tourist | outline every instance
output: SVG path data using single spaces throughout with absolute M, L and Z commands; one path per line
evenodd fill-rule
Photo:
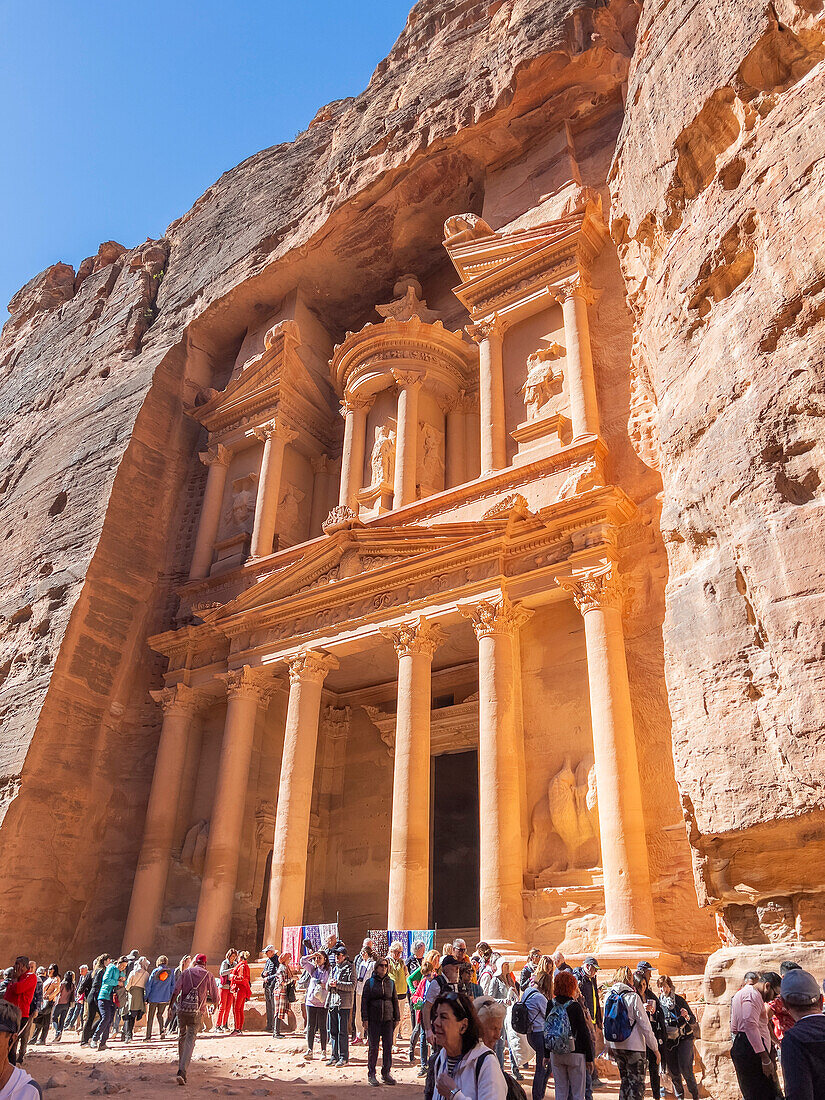
M 666 1036 L 664 1017 L 657 997 L 650 988 L 649 977 L 650 971 L 637 969 L 633 976 L 634 986 L 645 1006 L 658 1047 L 656 1057 L 649 1049 L 646 1051 L 651 1091 L 654 1100 L 661 1100 L 661 1080 L 659 1068 L 661 1064 L 663 1048 Z
M 479 1021 L 472 1001 L 463 994 L 451 992 L 443 995 L 434 1002 L 432 1014 L 432 1029 L 439 1052 L 433 1060 L 434 1088 L 444 1100 L 506 1100 L 507 1084 L 497 1058 L 482 1041 Z
M 785 1032 L 793 1026 L 795 1021 L 782 1000 L 781 995 L 777 995 L 767 1003 L 766 1008 L 769 1024 L 774 1038 L 777 1044 L 781 1044 Z M 798 963 L 791 961 L 783 961 L 780 965 L 779 974 L 782 979 L 790 970 L 801 969 Z
M 541 956 L 530 986 L 522 993 L 521 1000 L 528 1008 L 528 1026 L 526 1034 L 528 1042 L 536 1055 L 536 1064 L 532 1086 L 532 1100 L 543 1100 L 546 1090 L 550 1067 L 544 1040 L 544 1029 L 548 1006 L 553 994 L 553 964 L 551 956 Z
M 42 1009 L 44 1000 L 43 990 L 44 988 L 44 981 L 47 975 L 45 967 L 37 967 L 35 963 L 31 961 L 30 968 L 35 974 L 36 978 L 35 989 L 31 1004 L 28 1028 L 23 1031 L 27 1046 L 36 1028 L 37 1019 Z
M 475 981 L 475 970 L 468 958 L 459 967 L 459 972 L 458 991 L 463 993 L 473 1000 L 484 995 L 484 991 L 480 985 Z
M 508 961 L 500 957 L 496 965 L 496 971 L 487 989 L 487 997 L 503 1005 L 502 1024 L 506 1017 L 507 1009 L 519 999 L 519 990 Z M 510 1060 L 512 1077 L 516 1080 L 521 1080 L 522 1076 L 519 1068 L 517 1054 L 509 1043 L 505 1044 L 505 1040 L 502 1035 L 495 1050 L 501 1065 L 504 1069 L 504 1049 L 507 1044 Z
M 415 1045 L 419 1043 L 420 1055 L 420 1067 L 417 1075 L 424 1078 L 427 1074 L 428 1046 L 424 1016 L 423 1012 L 427 987 L 437 972 L 438 952 L 430 951 L 423 959 L 421 967 L 421 976 L 412 997 L 416 1012 L 416 1023 L 410 1038 L 410 1062 L 414 1061 Z
M 121 956 L 117 962 L 111 962 L 107 967 L 102 977 L 98 999 L 98 1006 L 100 1014 L 100 1019 L 91 1040 L 91 1046 L 99 1051 L 107 1050 L 107 1043 L 117 1007 L 115 1001 L 116 991 L 128 963 L 127 956 Z
M 647 1063 L 646 1051 L 650 1050 L 655 1058 L 659 1058 L 658 1043 L 654 1034 L 647 1011 L 633 984 L 633 975 L 628 967 L 621 967 L 616 971 L 615 979 L 606 999 L 604 1013 L 604 1034 L 607 1046 L 620 1071 L 620 1100 L 643 1100 L 645 1088 L 645 1074 Z
M 304 1056 L 307 1061 L 313 1058 L 315 1035 L 319 1035 L 322 1057 L 326 1059 L 327 1045 L 327 986 L 331 971 L 328 957 L 325 951 L 321 950 L 302 956 L 301 965 L 305 973 L 309 974 L 309 982 L 306 988 L 305 999 L 307 1021 L 306 1026 L 306 1037 L 307 1049 Z
M 174 972 L 174 988 L 177 984 L 184 971 L 191 965 L 191 956 L 187 954 L 182 957 Z M 167 1030 L 174 1034 L 178 1029 L 178 1024 L 176 1018 L 176 1012 L 174 1006 L 170 1000 L 167 1022 Z
M 519 976 L 519 989 L 523 992 L 530 985 L 534 973 L 541 957 L 541 951 L 534 946 L 529 952 L 525 966 L 522 969 Z
M 31 1008 L 37 984 L 37 977 L 27 956 L 16 957 L 13 969 L 12 981 L 7 985 L 4 995 L 4 1000 L 18 1008 L 21 1016 L 15 1035 L 15 1040 L 11 1042 L 9 1057 L 13 1064 L 21 1065 L 25 1057 L 30 1020 Z
M 30 1045 L 44 1045 L 47 1039 L 55 1003 L 60 989 L 60 978 L 59 969 L 56 963 L 52 963 L 49 967 L 47 973 L 42 975 L 43 983 L 43 998 L 41 1006 L 33 1022 Z
M 787 970 L 781 981 L 781 996 L 787 1011 L 794 1021 L 793 1026 L 786 1031 L 781 1048 L 781 1057 L 784 1079 L 786 1100 L 819 1100 L 825 1093 L 825 1018 L 823 1014 L 823 997 L 815 978 L 804 969 Z
M 361 1021 L 360 1001 L 365 983 L 372 973 L 375 962 L 375 954 L 373 941 L 369 938 L 365 938 L 353 965 L 355 983 L 354 1006 L 351 1023 L 351 1033 L 354 1045 L 360 1045 L 366 1040 L 366 1034 L 361 1035 L 360 1030 L 362 1026 Z
M 233 1016 L 234 1026 L 233 1035 L 242 1035 L 245 1016 L 245 1003 L 251 996 L 251 975 L 248 963 L 249 957 L 249 952 L 244 950 L 238 953 L 238 960 L 231 973 L 230 986 L 233 999 Z
M 413 953 L 406 961 L 408 973 L 407 979 L 408 987 L 408 1000 L 410 1011 L 410 1027 L 409 1060 L 411 1065 L 415 1060 L 415 1046 L 421 1035 L 420 1020 L 420 1009 L 414 1005 L 416 991 L 421 980 L 424 956 L 426 952 L 426 943 L 422 940 L 417 940 L 413 945 Z
M 70 1012 L 74 1008 L 75 989 L 76 991 L 74 974 L 70 969 L 63 977 L 60 983 L 57 996 L 54 1003 L 52 1018 L 55 1033 L 53 1039 L 57 1042 L 61 1041 L 63 1031 L 66 1025 L 66 1021 Z
M 457 992 L 459 967 L 457 959 L 452 954 L 445 954 L 441 960 L 441 968 L 431 978 L 426 989 L 423 1008 L 424 1021 L 426 1038 L 430 1045 L 435 1045 L 432 1027 L 432 1014 L 433 1006 L 438 997 L 443 995 L 450 991 Z
M 349 1063 L 349 1015 L 352 1009 L 354 981 L 352 964 L 349 959 L 345 945 L 339 941 L 335 949 L 335 960 L 327 986 L 328 1029 L 331 1042 L 331 1055 L 326 1064 L 344 1067 Z
M 112 958 L 104 952 L 94 961 L 93 969 L 88 982 L 88 991 L 84 990 L 85 1000 L 85 1015 L 80 1047 L 89 1045 L 97 1023 L 100 1018 L 98 999 L 103 977 Z
M 145 988 L 150 976 L 150 963 L 148 958 L 140 957 L 126 979 L 126 1011 L 123 1016 L 124 1022 L 124 1041 L 132 1041 L 134 1034 L 134 1027 L 136 1022 L 143 1018 L 146 1009 Z
M 373 1086 L 380 1085 L 376 1075 L 379 1044 L 382 1050 L 382 1064 L 381 1075 L 383 1083 L 393 1085 L 395 1081 L 391 1074 L 394 1032 L 400 1020 L 400 1009 L 397 985 L 389 970 L 388 959 L 377 958 L 371 975 L 365 983 L 361 1001 L 362 1022 L 368 1038 L 368 1083 Z
M 553 987 L 553 1000 L 548 1021 L 551 1032 L 554 1015 L 564 1011 L 567 1017 L 565 1032 L 569 1029 L 573 1049 L 550 1049 L 550 1056 L 556 1100 L 585 1100 L 587 1068 L 592 1069 L 595 1054 L 590 1029 L 587 1022 L 585 1010 L 579 1002 L 580 993 L 577 979 L 572 971 L 559 969 L 555 973 Z M 569 1046 L 571 1042 L 567 1038 L 560 1046 Z
M 4 1100 L 41 1100 L 41 1090 L 26 1071 L 12 1061 L 12 1052 L 18 1042 L 22 1026 L 22 1019 L 19 1006 L 3 999 L 0 1003 L 0 1097 Z
M 504 1045 L 504 1026 L 507 1010 L 504 1004 L 484 994 L 473 1002 L 479 1022 L 481 1041 L 496 1054 L 503 1072 L 509 1096 L 516 1100 L 526 1100 L 526 1096 L 520 1085 L 514 1083 L 522 1077 L 515 1074 L 509 1075 L 503 1069 L 501 1052 Z
M 264 953 L 267 960 L 263 967 L 262 978 L 266 1011 L 266 1028 L 267 1032 L 274 1035 L 275 1031 L 275 1019 L 273 1007 L 273 1000 L 275 976 L 280 965 L 280 959 L 273 944 L 265 946 Z
M 81 1030 L 82 1024 L 82 1013 L 85 1000 L 85 994 L 81 991 L 81 987 L 85 982 L 89 974 L 89 967 L 85 964 L 81 964 L 78 969 L 78 974 L 73 1003 L 65 1021 L 65 1030 L 74 1027 L 76 1031 Z
M 189 967 L 183 968 L 180 976 L 177 980 L 170 1004 L 177 1004 L 176 1016 L 178 1020 L 179 1037 L 178 1042 L 179 1059 L 176 1081 L 181 1086 L 186 1084 L 188 1069 L 203 1016 L 208 1011 L 207 1006 L 209 1002 L 216 1007 L 219 997 L 217 983 L 211 973 L 206 969 L 207 959 L 204 954 L 197 954 Z
M 597 979 L 597 975 L 600 968 L 597 959 L 592 956 L 587 956 L 581 967 L 574 968 L 574 973 L 577 979 L 582 1000 L 594 1028 L 594 1057 L 597 1058 L 603 1049 L 603 1023 L 602 1008 Z M 600 1085 L 594 1062 L 592 1071 L 586 1069 L 586 1083 L 585 1094 L 586 1100 L 592 1100 L 592 1089 Z
M 477 944 L 476 953 L 478 960 L 476 967 L 476 980 L 483 990 L 487 980 L 494 972 L 495 968 L 492 949 L 486 941 L 481 941 Z
M 272 996 L 274 1027 L 272 1034 L 274 1038 L 283 1038 L 285 1031 L 294 1030 L 288 1026 L 290 1011 L 290 1005 L 295 999 L 295 972 L 292 966 L 292 952 L 285 952 L 280 957 L 280 961 L 272 985 Z
M 169 961 L 167 955 L 161 955 L 156 960 L 156 964 L 147 981 L 144 993 L 145 1000 L 148 1006 L 147 1011 L 146 1031 L 144 1037 L 144 1041 L 151 1040 L 153 1021 L 157 1015 L 160 1037 L 164 1040 L 166 1032 L 164 1016 L 175 986 L 174 974 L 169 965 Z
M 395 941 L 390 945 L 387 960 L 388 974 L 394 983 L 398 999 L 400 1015 L 397 1022 L 393 1043 L 396 1053 L 401 1053 L 398 1045 L 403 1039 L 402 1033 L 405 1029 L 405 1021 L 407 1025 L 407 1031 L 411 1034 L 412 1029 L 409 1025 L 410 1016 L 407 983 L 408 971 L 403 958 L 403 946 L 399 941 Z
M 671 1078 L 675 1100 L 684 1100 L 684 1083 L 693 1100 L 698 1100 L 698 1087 L 694 1074 L 694 1029 L 698 1026 L 696 1018 L 687 1001 L 676 992 L 672 979 L 666 973 L 658 977 L 659 1000 L 665 1027 L 665 1038 L 662 1051 L 664 1065 Z
M 773 990 L 777 985 L 781 987 L 781 979 L 770 972 L 760 973 L 749 971 L 744 975 L 744 985 L 732 996 L 730 1008 L 730 1023 L 732 1042 L 731 1055 L 743 1100 L 773 1100 L 780 1095 L 776 1079 L 773 1048 L 765 1003 L 773 998 Z
M 231 974 L 237 962 L 237 951 L 230 947 L 220 965 L 219 970 L 219 981 L 220 1003 L 219 1010 L 216 1020 L 216 1033 L 225 1033 L 230 1031 L 228 1022 L 233 1003 L 233 997 L 231 989 Z M 267 1030 L 272 1030 L 269 1021 L 269 1016 L 267 1016 Z
M 458 960 L 460 966 L 466 962 L 472 965 L 472 960 L 467 950 L 465 939 L 457 938 L 453 941 L 452 948 L 452 953 Z
M 556 971 L 563 970 L 572 971 L 572 968 L 566 963 L 564 955 L 560 949 L 557 949 L 551 956 Z

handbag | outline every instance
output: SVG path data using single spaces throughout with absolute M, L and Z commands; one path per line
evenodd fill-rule
M 285 991 L 287 1003 L 293 1003 L 297 1000 L 296 985 L 295 980 L 286 982 Z

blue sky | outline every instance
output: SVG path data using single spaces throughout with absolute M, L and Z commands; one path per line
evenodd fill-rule
M 59 260 L 76 265 L 109 238 L 130 247 L 162 233 L 221 173 L 262 148 L 296 137 L 323 103 L 360 92 L 403 28 L 412 0 L 268 0 L 190 0 L 7 0 L 0 4 L 0 98 L 3 105 L 3 170 L 0 174 L 0 223 L 3 245 L 0 255 L 0 323 L 6 316 L 5 305 L 18 288 L 44 268 Z

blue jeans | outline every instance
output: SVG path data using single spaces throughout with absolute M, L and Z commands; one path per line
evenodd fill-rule
M 527 1034 L 528 1042 L 536 1054 L 536 1066 L 532 1086 L 532 1100 L 544 1100 L 550 1069 L 544 1042 L 544 1031 L 534 1031 Z
M 98 998 L 98 1007 L 101 1018 L 94 1033 L 93 1038 L 97 1041 L 99 1045 L 105 1046 L 108 1040 L 111 1027 L 115 1016 L 116 1006 L 112 1000 L 106 1000 Z
M 75 1001 L 68 1014 L 65 1024 L 65 1029 L 71 1028 L 82 1015 L 83 1002 Z
M 331 1057 L 337 1060 L 348 1061 L 349 1053 L 349 1022 L 350 1008 L 330 1008 L 328 1018 L 328 1028 L 331 1041 Z

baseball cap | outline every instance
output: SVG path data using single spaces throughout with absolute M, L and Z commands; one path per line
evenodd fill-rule
M 450 954 L 443 957 L 441 961 L 441 965 L 442 969 L 446 966 L 460 966 L 459 960 L 454 956 Z
M 653 969 L 652 965 L 647 961 L 641 961 L 637 966 L 636 971 L 652 971 Z
M 821 995 L 817 980 L 808 972 L 801 969 L 795 969 L 787 972 L 781 981 L 781 997 L 789 1006 L 805 1006 L 817 1003 Z
M 334 955 L 342 954 L 346 954 L 347 950 L 346 946 L 342 941 L 338 941 L 334 948 Z
M 590 956 L 586 958 L 585 957 L 583 965 L 586 966 L 591 966 L 598 970 L 600 967 L 596 958 L 592 956 Z

